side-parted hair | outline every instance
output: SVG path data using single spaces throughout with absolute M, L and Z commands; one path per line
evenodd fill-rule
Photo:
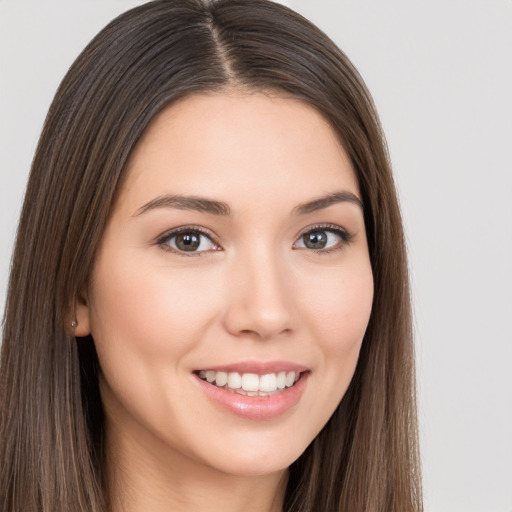
M 99 366 L 92 338 L 74 339 L 70 328 L 77 294 L 84 289 L 130 153 L 156 115 L 178 99 L 197 92 L 233 90 L 276 91 L 310 104 L 328 120 L 353 163 L 365 208 L 364 216 L 374 280 L 374 303 L 355 374 L 346 394 L 325 427 L 292 466 L 285 499 L 285 512 L 418 512 L 422 510 L 417 431 L 411 316 L 404 235 L 384 137 L 369 91 L 349 60 L 324 33 L 292 10 L 265 0 L 157 0 L 133 9 L 118 17 L 97 35 L 76 60 L 62 82 L 51 105 L 34 158 L 21 217 L 13 259 L 3 329 L 0 384 L 0 510 L 7 512 L 108 512 L 109 502 L 104 467 L 104 418 L 98 387 Z

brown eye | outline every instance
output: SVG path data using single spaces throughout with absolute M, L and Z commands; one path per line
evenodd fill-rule
M 322 249 L 326 247 L 328 240 L 327 235 L 325 231 L 312 231 L 303 235 L 302 239 L 306 248 L 313 249 Z
M 196 251 L 200 246 L 201 243 L 200 236 L 202 236 L 195 233 L 184 233 L 176 236 L 175 239 L 176 248 L 183 251 Z
M 302 234 L 293 247 L 297 249 L 309 249 L 315 251 L 326 253 L 330 252 L 332 250 L 341 249 L 345 244 L 349 243 L 352 237 L 347 231 L 340 227 L 328 225 L 330 226 L 320 226 L 312 229 Z
M 174 231 L 167 234 L 159 240 L 159 245 L 179 253 L 200 253 L 214 250 L 218 250 L 218 247 L 207 234 L 203 233 L 200 231 L 192 229 L 183 229 L 178 231 Z

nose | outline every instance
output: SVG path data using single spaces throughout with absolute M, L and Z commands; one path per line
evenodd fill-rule
M 270 251 L 260 247 L 258 251 L 241 258 L 234 264 L 228 277 L 229 281 L 227 307 L 224 317 L 225 328 L 232 334 L 238 336 L 251 336 L 258 339 L 266 340 L 288 334 L 294 330 L 295 326 L 293 303 L 293 279 L 289 271 L 287 273 L 285 263 Z

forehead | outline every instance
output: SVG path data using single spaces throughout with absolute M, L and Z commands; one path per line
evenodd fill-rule
M 331 126 L 318 111 L 306 103 L 299 100 L 272 94 L 232 92 L 191 95 L 167 108 L 154 119 L 135 148 L 129 160 L 121 194 L 136 208 L 137 204 L 154 196 L 170 193 L 208 195 L 233 203 L 239 201 L 243 204 L 245 194 L 256 196 L 270 203 L 295 198 L 299 201 L 312 195 L 327 193 L 341 189 L 348 190 L 359 196 L 356 177 L 349 159 Z

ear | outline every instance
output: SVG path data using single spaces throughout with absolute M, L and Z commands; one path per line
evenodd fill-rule
M 90 323 L 90 311 L 88 297 L 88 293 L 86 289 L 77 295 L 75 307 L 75 319 L 76 325 L 72 327 L 73 333 L 75 337 L 82 337 L 87 336 L 91 334 Z

